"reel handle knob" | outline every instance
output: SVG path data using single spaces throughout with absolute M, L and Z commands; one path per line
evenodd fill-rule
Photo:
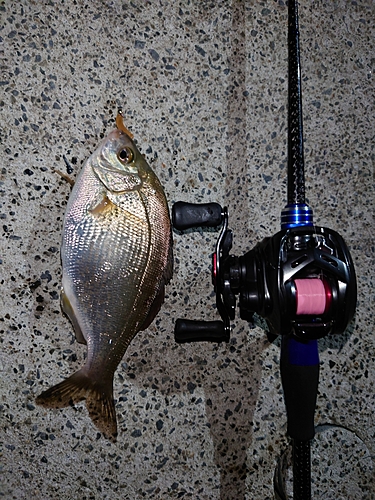
M 198 342 L 204 341 L 215 342 L 229 342 L 229 332 L 225 327 L 223 321 L 202 321 L 182 319 L 177 319 L 175 326 L 175 340 L 177 343 Z
M 174 228 L 182 231 L 190 228 L 199 227 L 218 227 L 222 222 L 222 207 L 217 203 L 194 204 L 178 201 L 172 206 L 172 223 Z

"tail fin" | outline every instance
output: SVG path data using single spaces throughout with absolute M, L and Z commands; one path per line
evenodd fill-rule
M 86 405 L 90 416 L 93 422 L 97 427 L 106 437 L 112 441 L 116 441 L 117 433 L 117 424 L 113 396 L 113 377 L 108 380 L 93 381 L 87 374 L 84 368 L 78 371 L 62 382 L 52 387 L 45 391 L 37 397 L 36 403 L 47 408 L 62 408 L 76 403 L 86 399 Z

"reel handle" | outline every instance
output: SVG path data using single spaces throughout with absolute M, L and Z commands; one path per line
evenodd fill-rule
M 172 206 L 172 223 L 174 228 L 181 231 L 192 228 L 199 227 L 216 227 L 222 225 L 222 228 L 216 250 L 213 255 L 213 282 L 215 287 L 217 307 L 222 318 L 222 321 L 205 321 L 199 320 L 177 319 L 175 325 L 175 340 L 177 343 L 198 342 L 204 341 L 221 343 L 222 342 L 229 342 L 230 336 L 230 330 L 229 317 L 224 306 L 221 295 L 221 291 L 215 285 L 217 278 L 222 250 L 222 241 L 228 233 L 227 227 L 228 219 L 227 209 L 222 207 L 217 203 L 212 203 L 196 204 L 179 201 Z M 227 246 L 228 252 L 231 244 L 231 239 Z
M 216 227 L 222 224 L 222 207 L 217 203 L 196 204 L 178 201 L 172 206 L 172 223 L 174 228 L 181 231 L 184 230 L 197 227 Z
M 198 342 L 205 341 L 221 343 L 222 342 L 229 342 L 229 331 L 225 330 L 223 321 L 204 321 L 181 319 L 177 319 L 175 326 L 175 340 L 177 343 Z

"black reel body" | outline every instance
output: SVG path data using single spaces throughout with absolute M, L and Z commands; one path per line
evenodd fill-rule
M 301 340 L 317 339 L 332 334 L 341 334 L 353 316 L 356 303 L 356 281 L 353 263 L 348 249 L 342 237 L 331 229 L 314 226 L 307 226 L 281 230 L 272 237 L 266 238 L 243 256 L 237 257 L 230 254 L 232 246 L 232 232 L 228 228 L 228 215 L 226 209 L 217 204 L 201 205 L 206 216 L 198 215 L 197 221 L 205 220 L 204 226 L 217 226 L 220 207 L 222 228 L 213 257 L 213 282 L 216 293 L 216 303 L 223 323 L 182 320 L 177 321 L 175 333 L 177 342 L 185 342 L 197 340 L 229 341 L 230 322 L 235 316 L 237 296 L 240 316 L 244 320 L 251 321 L 255 313 L 267 320 L 270 336 L 291 334 Z M 191 224 L 192 204 L 177 203 L 172 209 L 174 225 L 178 230 L 182 227 L 174 221 L 184 221 L 185 206 L 189 207 L 189 228 L 200 224 Z M 214 214 L 211 224 L 207 211 L 208 205 Z M 195 205 L 195 212 L 199 211 L 200 205 Z M 180 222 L 185 230 L 187 227 L 185 222 Z
M 354 314 L 356 291 L 353 266 L 349 252 L 343 239 L 335 232 L 326 228 L 313 226 L 283 230 L 257 244 L 253 249 L 241 257 L 228 257 L 223 272 L 233 278 L 229 280 L 233 292 L 239 294 L 239 306 L 241 318 L 250 321 L 254 312 L 266 319 L 271 335 L 286 335 L 291 333 L 302 340 L 316 339 L 331 334 L 341 334 Z M 319 303 L 324 302 L 324 308 L 317 306 L 314 310 L 314 304 L 309 308 L 298 307 L 300 290 L 295 284 L 308 279 L 321 281 Z M 224 288 L 229 281 L 224 277 L 222 284 Z

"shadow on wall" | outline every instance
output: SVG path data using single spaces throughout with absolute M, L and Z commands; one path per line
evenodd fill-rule
M 247 178 L 247 164 L 246 117 L 247 113 L 246 82 L 246 48 L 245 3 L 239 0 L 233 2 L 232 7 L 232 27 L 230 35 L 231 54 L 230 55 L 230 70 L 231 78 L 228 90 L 229 94 L 228 103 L 228 118 L 227 155 L 226 161 L 227 167 L 226 188 L 225 195 L 226 197 L 225 204 L 230 207 L 230 213 L 235 215 L 231 219 L 231 226 L 235 234 L 243 230 L 243 226 L 236 227 L 236 220 L 241 219 L 240 215 L 243 209 L 243 200 L 246 199 L 248 188 L 243 180 Z M 239 201 L 241 206 L 236 206 Z
M 218 362 L 214 365 L 206 360 L 215 357 L 215 351 L 223 349 L 206 343 L 208 355 L 206 359 L 197 360 L 189 366 L 190 370 L 189 375 L 194 384 L 199 384 L 204 391 L 206 406 L 205 410 L 214 446 L 214 459 L 220 471 L 220 500 L 234 499 L 244 500 L 246 493 L 246 480 L 247 474 L 246 453 L 252 442 L 253 434 L 252 423 L 258 396 L 261 377 L 261 367 L 260 360 L 262 351 L 269 345 L 265 336 L 263 342 L 248 343 L 246 332 L 249 327 L 247 323 L 232 333 L 232 342 L 227 346 L 228 356 L 217 356 Z M 233 2 L 231 40 L 231 70 L 232 80 L 229 88 L 228 117 L 228 154 L 227 163 L 228 167 L 226 201 L 236 212 L 238 200 L 243 198 L 242 190 L 246 191 L 246 186 L 237 184 L 236 179 L 246 177 L 246 100 L 245 72 L 246 64 L 245 33 L 245 4 L 240 1 Z M 141 387 L 148 384 L 150 379 L 160 377 L 160 368 L 165 376 L 175 382 L 164 390 L 164 396 L 186 382 L 187 374 L 173 364 L 169 365 L 164 361 L 153 374 L 149 366 L 145 372 L 142 366 L 132 367 L 138 376 L 132 381 Z M 242 336 L 244 344 L 238 345 Z
M 220 470 L 220 499 L 225 500 L 235 498 L 239 500 L 245 499 L 245 481 L 247 476 L 246 451 L 251 445 L 253 436 L 252 423 L 258 395 L 261 376 L 261 367 L 259 361 L 262 349 L 266 347 L 266 340 L 262 346 L 260 342 L 242 345 L 242 357 L 237 360 L 233 360 L 228 366 L 223 365 L 223 381 L 219 387 L 208 387 L 205 391 L 207 397 L 206 404 L 207 417 L 211 425 L 211 432 L 215 448 L 215 460 Z
M 247 451 L 251 445 L 253 437 L 252 423 L 258 398 L 262 367 L 260 361 L 262 352 L 269 344 L 265 337 L 263 342 L 255 341 L 249 344 L 247 335 L 248 324 L 235 328 L 229 344 L 220 345 L 203 342 L 198 344 L 188 344 L 178 347 L 171 338 L 169 348 L 174 354 L 164 356 L 156 366 L 150 359 L 146 361 L 128 353 L 125 376 L 131 378 L 133 384 L 141 389 L 146 389 L 155 383 L 158 387 L 158 391 L 164 398 L 179 393 L 187 384 L 188 391 L 193 395 L 197 386 L 204 391 L 206 421 L 211 433 L 214 450 L 214 460 L 220 472 L 220 499 L 245 500 L 247 468 L 246 463 Z M 165 352 L 166 344 L 161 345 L 156 338 L 148 338 L 148 347 L 153 356 L 159 351 Z M 121 404 L 116 408 L 119 416 L 125 407 Z M 120 425 L 119 434 L 125 432 Z M 208 353 L 203 358 L 202 351 Z M 168 382 L 160 384 L 161 379 Z
M 261 375 L 261 368 L 259 362 L 261 351 L 265 346 L 257 343 L 243 345 L 242 358 L 223 367 L 223 381 L 221 387 L 210 387 L 205 390 L 207 397 L 207 414 L 215 447 L 215 460 L 220 469 L 220 500 L 235 498 L 241 500 L 245 498 L 245 482 L 247 474 L 246 459 L 246 452 L 252 441 L 252 423 L 258 394 Z M 243 193 L 237 191 L 246 190 L 246 185 L 237 184 L 236 179 L 246 178 L 246 115 L 247 111 L 246 92 L 246 50 L 245 3 L 239 0 L 232 3 L 232 26 L 230 34 L 230 43 L 231 47 L 230 62 L 231 78 L 229 92 L 228 111 L 227 186 L 225 204 L 229 205 L 233 211 L 237 211 L 236 198 L 241 194 L 240 199 L 243 200 Z

